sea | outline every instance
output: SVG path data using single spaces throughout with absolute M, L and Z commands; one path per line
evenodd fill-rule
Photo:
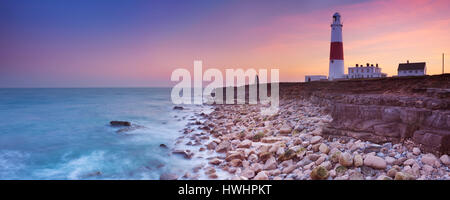
M 175 142 L 178 137 L 182 136 L 183 130 L 196 113 L 212 111 L 207 106 L 195 105 L 183 105 L 184 110 L 175 110 L 170 97 L 171 88 L 35 88 L 31 89 L 19 88 L 12 89 L 0 89 L 0 180 L 36 180 L 101 179 L 113 180 L 122 179 L 159 179 L 162 173 L 175 173 L 181 176 L 187 169 L 195 167 L 200 162 L 180 156 L 171 154 L 171 149 L 177 148 Z M 114 120 L 128 121 L 140 127 L 130 131 L 118 132 L 120 128 L 110 126 L 109 122 Z M 161 144 L 167 145 L 164 149 Z

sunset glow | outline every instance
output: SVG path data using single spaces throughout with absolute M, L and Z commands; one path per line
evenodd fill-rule
M 280 82 L 301 82 L 307 74 L 328 74 L 328 67 L 331 17 L 335 11 L 341 13 L 343 21 L 343 36 L 345 68 L 356 64 L 377 63 L 388 76 L 397 75 L 397 65 L 405 60 L 427 62 L 427 74 L 441 74 L 442 53 L 450 54 L 450 2 L 446 0 L 410 0 L 336 1 L 285 1 L 281 3 L 273 1 L 85 1 L 19 1 L 8 0 L 0 2 L 0 87 L 96 87 L 171 86 L 170 73 L 178 67 L 193 68 L 193 60 L 202 60 L 204 68 L 280 68 Z

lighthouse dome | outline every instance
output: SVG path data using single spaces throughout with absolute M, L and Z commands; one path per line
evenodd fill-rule
M 340 16 L 339 12 L 337 12 L 332 16 L 335 17 L 340 17 Z

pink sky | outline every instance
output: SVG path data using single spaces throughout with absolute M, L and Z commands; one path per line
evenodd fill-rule
M 331 18 L 335 11 L 340 13 L 344 22 L 343 35 L 345 67 L 368 63 L 378 63 L 384 72 L 391 76 L 396 74 L 398 63 L 409 61 L 427 62 L 428 74 L 441 74 L 441 53 L 450 56 L 450 1 L 442 0 L 433 1 L 429 0 L 376 0 L 365 2 L 325 7 L 294 13 L 290 13 L 265 17 L 264 20 L 246 20 L 246 13 L 252 10 L 241 10 L 233 12 L 239 5 L 224 6 L 208 12 L 208 17 L 203 17 L 176 30 L 155 38 L 145 34 L 141 34 L 123 41 L 107 34 L 97 40 L 87 43 L 88 39 L 78 38 L 70 48 L 56 44 L 52 47 L 40 49 L 39 44 L 25 49 L 31 52 L 18 49 L 28 44 L 15 42 L 16 51 L 24 51 L 22 55 L 15 57 L 12 53 L 7 64 L 30 65 L 37 63 L 47 67 L 37 68 L 22 68 L 18 67 L 6 72 L 19 75 L 10 81 L 18 84 L 21 80 L 32 85 L 34 79 L 41 80 L 39 74 L 51 75 L 42 85 L 108 86 L 169 86 L 175 84 L 170 82 L 171 71 L 179 67 L 193 69 L 193 60 L 202 60 L 204 64 L 203 68 L 218 68 L 223 70 L 227 68 L 280 68 L 280 81 L 303 81 L 305 75 L 323 74 L 328 76 L 328 67 Z M 103 42 L 101 46 L 95 44 L 99 41 Z M 68 38 L 54 38 L 62 41 Z M 22 75 L 27 72 L 35 75 Z M 81 85 L 79 80 L 85 80 Z

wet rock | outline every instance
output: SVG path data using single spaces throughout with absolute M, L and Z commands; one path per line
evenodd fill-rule
M 225 140 L 226 141 L 223 141 L 218 145 L 217 146 L 215 149 L 216 152 L 221 153 L 225 152 L 231 149 L 231 143 L 229 141 Z
M 209 164 L 215 165 L 218 165 L 222 163 L 222 161 L 220 159 L 216 158 L 215 158 L 211 160 L 210 159 Z
M 190 150 L 175 150 L 171 152 L 174 154 L 179 154 L 184 156 L 184 158 L 189 159 L 191 159 L 194 154 L 195 153 L 188 151 Z
M 185 109 L 181 106 L 175 106 L 174 105 L 173 110 L 182 110 Z
M 113 126 L 131 126 L 131 123 L 127 121 L 110 121 L 110 125 Z
M 158 145 L 162 148 L 168 148 L 167 145 L 163 144 Z

